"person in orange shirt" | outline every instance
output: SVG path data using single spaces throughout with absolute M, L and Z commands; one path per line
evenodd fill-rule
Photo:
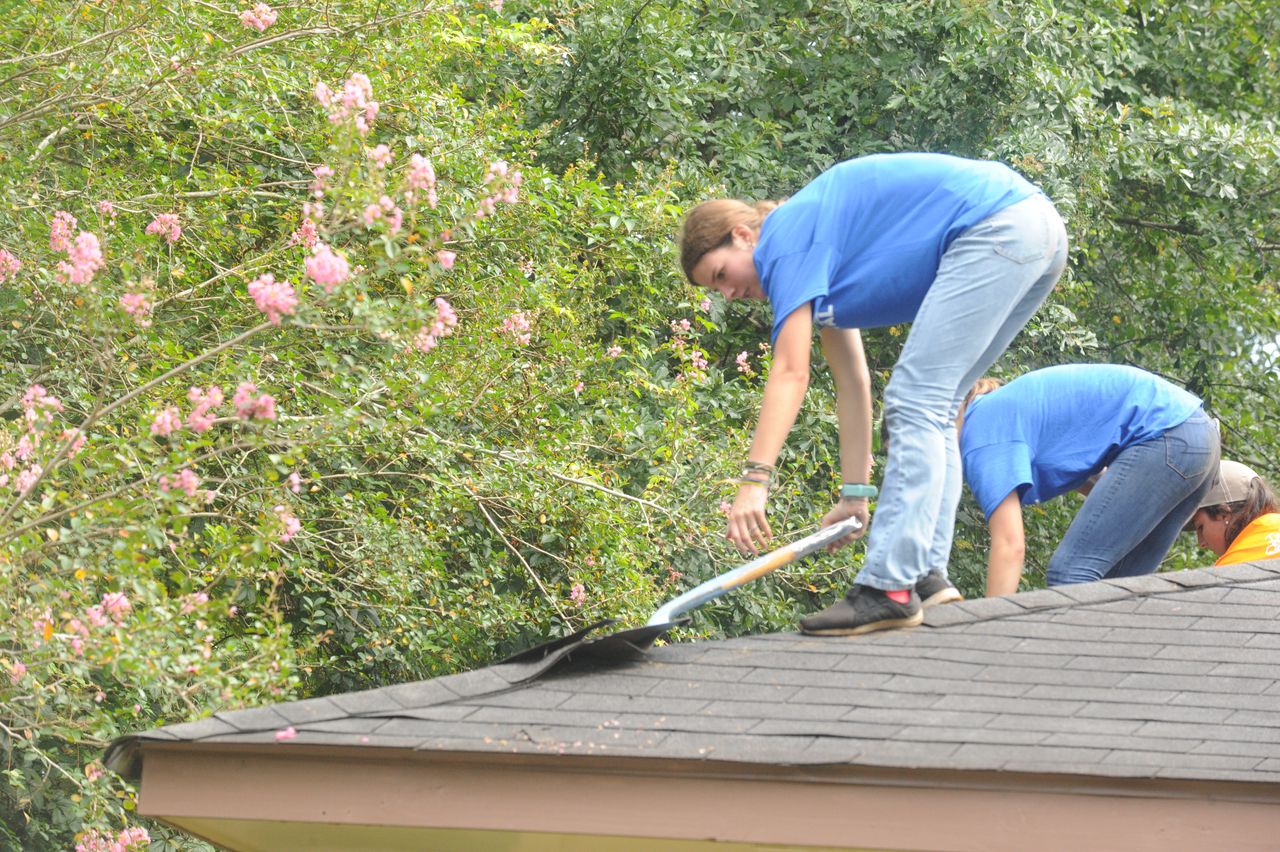
M 1194 529 L 1200 546 L 1212 551 L 1219 557 L 1214 565 L 1227 565 L 1259 560 L 1280 558 L 1280 505 L 1275 494 L 1257 473 L 1243 463 L 1222 460 L 1217 477 L 1188 525 L 1188 529 Z

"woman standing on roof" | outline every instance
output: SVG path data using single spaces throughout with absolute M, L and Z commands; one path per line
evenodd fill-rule
M 1250 468 L 1239 462 L 1223 460 L 1212 486 L 1192 518 L 1190 526 L 1195 530 L 1199 545 L 1214 552 L 1219 557 L 1214 565 L 1226 565 L 1280 557 L 1280 505 L 1268 484 Z
M 824 527 L 851 516 L 869 520 L 871 423 L 870 380 L 858 329 L 914 323 L 885 393 L 885 416 L 892 439 L 874 528 L 863 567 L 846 596 L 825 611 L 801 621 L 803 631 L 815 634 L 852 634 L 921 622 L 921 596 L 938 600 L 959 598 L 945 577 L 962 476 L 953 421 L 965 391 L 1005 349 L 1055 285 L 1065 266 L 1068 240 L 1061 220 L 1048 198 L 1007 166 L 937 154 L 881 154 L 850 160 L 828 169 L 781 206 L 716 199 L 692 209 L 681 233 L 681 264 L 690 281 L 732 299 L 768 300 L 773 310 L 773 362 L 738 494 L 729 515 L 727 536 L 745 554 L 772 538 L 766 517 L 766 496 L 776 458 L 801 406 L 809 377 L 811 340 L 815 324 L 836 385 L 843 486 L 837 502 L 823 519 Z
M 1216 426 L 1204 412 L 1199 398 L 1156 376 L 1133 367 L 1112 365 L 1068 365 L 1032 371 L 1003 386 L 985 378 L 969 393 L 957 424 L 965 477 L 991 528 L 987 595 L 1015 593 L 1022 573 L 1025 542 L 1021 505 L 1041 502 L 1078 488 L 1102 471 L 1049 562 L 1046 579 L 1050 586 L 1153 573 L 1209 490 L 1218 468 L 1219 442 Z

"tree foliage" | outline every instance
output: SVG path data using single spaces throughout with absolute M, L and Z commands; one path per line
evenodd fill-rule
M 739 561 L 721 539 L 719 502 L 730 495 L 769 363 L 760 309 L 708 301 L 681 281 L 670 251 L 682 209 L 710 193 L 783 196 L 838 159 L 876 151 L 920 149 L 1005 159 L 1047 190 L 1067 216 L 1074 246 L 1069 276 L 997 368 L 1006 375 L 1069 360 L 1133 362 L 1201 393 L 1222 422 L 1227 453 L 1274 475 L 1280 466 L 1267 403 L 1276 397 L 1277 94 L 1275 17 L 1263 2 L 1095 3 L 678 3 L 641 0 L 426 4 L 363 0 L 281 7 L 261 30 L 236 10 L 197 0 L 42 2 L 13 6 L 0 40 L 0 249 L 0 346 L 8 364 L 0 395 L 0 742 L 6 754 L 0 839 L 21 848 L 95 847 L 132 826 L 132 790 L 97 762 L 112 736 L 244 705 L 424 678 L 482 664 L 605 615 L 638 624 L 665 599 Z M 820 374 L 785 451 L 770 514 L 783 536 L 812 528 L 827 506 L 838 473 L 830 379 Z M 690 632 L 711 636 L 782 628 L 844 587 L 862 557 L 849 551 L 790 570 L 701 611 Z M 986 549 L 981 518 L 964 504 L 952 568 L 965 594 L 980 594 Z M 1042 567 L 1076 506 L 1064 499 L 1029 513 L 1030 565 Z M 908 328 L 868 333 L 868 355 L 882 385 Z M 67 248 L 50 236 L 59 211 L 75 218 Z M 193 845 L 150 825 L 153 848 Z M 1171 568 L 1204 562 L 1188 545 L 1169 558 Z M 94 234 L 102 260 L 76 239 Z

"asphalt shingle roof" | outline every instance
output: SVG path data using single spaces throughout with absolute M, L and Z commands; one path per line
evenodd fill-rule
M 198 722 L 169 726 L 117 741 L 107 759 L 122 770 L 137 774 L 136 745 L 144 741 L 275 742 L 275 732 L 292 724 L 299 736 L 285 743 L 424 750 L 630 756 L 798 765 L 848 764 L 864 766 L 1262 782 L 1280 782 L 1280 566 L 1280 560 L 1071 586 L 930 608 L 922 627 L 849 638 L 811 638 L 792 633 L 663 646 L 620 664 L 558 660 L 573 649 L 572 641 L 546 659 L 527 659 L 434 680 L 220 714 Z

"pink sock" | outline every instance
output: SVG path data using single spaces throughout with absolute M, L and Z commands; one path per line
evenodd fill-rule
M 886 590 L 884 593 L 888 598 L 900 604 L 907 604 L 910 599 L 910 589 L 901 589 L 897 590 Z

